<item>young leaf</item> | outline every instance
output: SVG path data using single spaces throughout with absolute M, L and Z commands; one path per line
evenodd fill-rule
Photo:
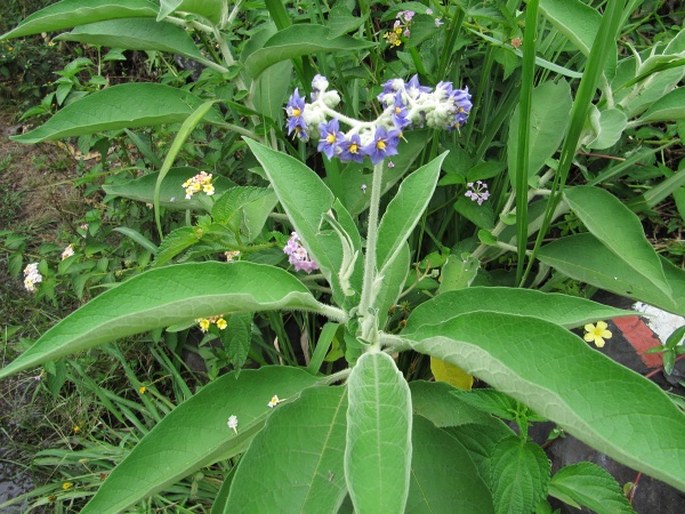
M 424 212 L 434 192 L 442 163 L 447 153 L 443 153 L 405 178 L 394 198 L 390 201 L 380 222 L 378 233 L 376 262 L 379 273 L 383 274 L 385 267 L 391 263 L 408 238 Z
M 420 305 L 411 313 L 403 333 L 412 338 L 412 334 L 418 331 L 422 325 L 440 324 L 453 317 L 468 312 L 480 310 L 537 317 L 568 328 L 578 327 L 590 322 L 621 316 L 635 315 L 633 311 L 619 309 L 582 298 L 556 293 L 546 293 L 534 290 L 500 287 L 473 287 L 443 293 Z
M 603 468 L 591 462 L 581 462 L 563 467 L 553 476 L 549 485 L 549 495 L 559 499 L 571 505 L 578 505 L 587 507 L 597 514 L 634 514 L 634 511 L 621 488 L 612 475 Z
M 672 290 L 665 277 L 659 257 L 644 235 L 644 230 L 638 217 L 627 208 L 612 194 L 602 189 L 590 186 L 578 186 L 564 190 L 564 196 L 565 200 L 573 211 L 593 235 L 605 246 L 636 273 L 650 281 L 666 295 L 671 298 Z
M 217 198 L 212 208 L 212 215 L 215 222 L 228 225 L 233 231 L 242 233 L 246 236 L 244 242 L 250 242 L 259 235 L 269 215 L 277 203 L 276 195 L 271 189 L 248 186 L 236 186 Z
M 623 296 L 631 297 L 680 315 L 685 315 L 685 272 L 664 259 L 660 260 L 667 282 L 672 284 L 673 298 L 669 297 L 651 281 L 638 274 L 592 235 L 585 233 L 559 239 L 541 248 L 538 257 L 541 262 L 553 267 L 573 279 L 588 283 Z
M 185 264 L 150 270 L 134 277 L 97 297 L 71 314 L 49 330 L 30 348 L 0 372 L 0 378 L 70 354 L 82 351 L 106 342 L 155 328 L 161 328 L 194 319 L 213 315 L 270 310 L 282 308 L 306 310 L 316 312 L 325 307 L 314 298 L 305 286 L 293 276 L 280 268 L 246 262 L 228 263 L 206 262 Z
M 200 241 L 203 232 L 198 227 L 184 226 L 171 231 L 164 239 L 161 243 L 157 251 L 154 265 L 158 267 L 166 264 L 183 251 Z
M 202 100 L 184 91 L 166 85 L 151 83 L 128 83 L 110 87 L 87 96 L 70 104 L 58 112 L 41 126 L 24 134 L 10 138 L 22 143 L 34 143 L 111 130 L 175 123 L 183 121 L 202 104 Z M 207 118 L 209 122 L 220 123 L 222 119 L 212 110 Z
M 303 370 L 282 366 L 275 366 L 252 370 L 229 373 L 212 382 L 171 412 L 144 437 L 131 452 L 109 475 L 96 494 L 81 512 L 85 514 L 114 514 L 125 511 L 142 499 L 172 484 L 196 470 L 244 451 L 251 441 L 274 411 L 267 406 L 274 393 L 284 400 L 294 400 L 303 390 L 316 384 L 317 379 Z M 236 433 L 226 425 L 230 416 L 237 416 Z
M 685 118 L 685 88 L 680 87 L 674 90 L 664 96 L 655 102 L 640 118 L 639 123 L 680 120 Z
M 90 0 L 86 3 L 82 0 L 62 0 L 46 7 L 32 14 L 26 18 L 14 29 L 1 36 L 0 40 L 62 30 L 81 25 L 109 19 L 144 17 L 155 17 L 158 6 L 148 0 Z
M 374 43 L 358 39 L 345 35 L 334 37 L 330 37 L 329 29 L 323 25 L 307 24 L 303 23 L 284 28 L 269 39 L 261 49 L 255 51 L 246 59 L 245 66 L 247 73 L 254 79 L 270 66 L 278 62 L 319 52 L 327 52 L 360 51 L 372 47 Z
M 490 483 L 495 505 L 495 511 L 499 514 L 507 514 L 513 512 L 532 512 L 540 501 L 545 498 L 550 477 L 550 463 L 541 447 L 535 443 L 527 442 L 516 436 L 512 436 L 499 441 L 492 452 L 490 463 Z
M 267 513 L 285 512 L 320 513 L 336 512 L 346 495 L 345 478 L 343 464 L 346 424 L 347 394 L 346 387 L 313 387 L 304 390 L 300 398 L 291 404 L 277 407 L 266 426 L 254 439 L 249 450 L 242 458 L 233 480 L 230 493 L 224 509 L 225 514 L 262 512 Z M 264 495 L 266 483 L 269 493 Z
M 541 415 L 555 422 L 577 438 L 620 462 L 642 471 L 685 491 L 685 433 L 682 429 L 685 417 L 658 386 L 592 349 L 579 338 L 554 324 L 537 318 L 481 311 L 464 314 L 439 325 L 424 325 L 412 335 L 411 347 L 415 350 L 451 362 L 528 406 Z M 661 441 L 669 441 L 668 447 L 662 446 Z
M 400 514 L 404 512 L 409 489 L 411 457 L 412 453 L 411 432 L 412 423 L 411 400 L 408 385 L 390 356 L 381 352 L 367 353 L 359 358 L 348 379 L 348 392 L 347 431 L 344 467 L 348 490 L 356 511 L 390 514 Z
M 190 35 L 181 27 L 167 23 L 159 23 L 151 18 L 129 18 L 101 21 L 77 27 L 70 32 L 62 34 L 54 39 L 65 41 L 73 41 L 96 46 L 137 50 L 154 50 L 178 54 L 199 61 L 205 60 Z
M 412 457 L 410 490 L 405 512 L 415 514 L 430 514 L 443 511 L 447 508 L 452 512 L 462 512 L 472 514 L 494 514 L 492 498 L 488 488 L 481 478 L 466 449 L 446 432 L 437 428 L 428 420 L 416 415 L 413 420 L 412 439 L 413 452 Z

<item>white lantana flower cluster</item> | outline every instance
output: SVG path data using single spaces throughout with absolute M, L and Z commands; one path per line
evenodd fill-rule
M 36 292 L 36 284 L 41 283 L 43 279 L 41 274 L 38 269 L 38 263 L 34 262 L 27 265 L 24 270 L 24 286 L 27 291 L 32 292 Z

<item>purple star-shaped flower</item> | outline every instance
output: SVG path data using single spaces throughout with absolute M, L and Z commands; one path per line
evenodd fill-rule
M 363 148 L 365 154 L 369 155 L 371 160 L 374 165 L 380 162 L 386 157 L 398 154 L 397 147 L 399 143 L 400 131 L 396 129 L 388 131 L 383 127 L 377 127 L 375 132 L 373 141 L 371 142 Z
M 289 135 L 294 132 L 300 138 L 304 140 L 308 140 L 308 135 L 306 131 L 307 125 L 302 117 L 305 107 L 305 99 L 299 95 L 297 87 L 289 99 L 285 109 L 288 116 L 287 125 Z
M 417 98 L 420 93 L 426 93 L 431 91 L 431 88 L 426 86 L 422 86 L 419 82 L 417 73 L 407 82 L 406 89 L 407 93 L 413 98 Z
M 341 151 L 339 157 L 341 161 L 346 161 L 363 162 L 365 153 L 362 147 L 360 138 L 358 134 L 353 134 L 348 138 L 347 136 L 345 140 L 339 143 L 339 147 Z
M 338 150 L 340 142 L 344 140 L 344 134 L 339 129 L 339 123 L 337 119 L 333 119 L 326 123 L 321 123 L 319 126 L 319 130 L 321 137 L 317 149 L 325 154 L 329 160 L 333 158 Z
M 455 115 L 452 126 L 456 128 L 459 128 L 467 122 L 468 116 L 472 108 L 471 96 L 468 91 L 468 86 L 464 90 L 456 89 L 451 92 L 450 99 L 454 105 L 455 111 Z
M 406 105 L 403 99 L 401 92 L 397 92 L 395 96 L 394 101 L 392 115 L 392 120 L 396 128 L 400 130 L 411 124 L 411 121 L 407 117 L 407 112 Z

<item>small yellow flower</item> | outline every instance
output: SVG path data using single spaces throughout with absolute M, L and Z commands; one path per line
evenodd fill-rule
M 138 391 L 141 395 L 146 393 L 147 389 L 147 387 L 146 386 L 142 386 L 138 388 Z
M 216 321 L 216 325 L 220 330 L 224 330 L 227 328 L 227 324 L 226 320 L 222 317 L 221 317 Z
M 276 395 L 274 395 L 271 399 L 267 405 L 268 407 L 273 409 L 274 408 L 280 403 L 283 401 Z
M 593 342 L 597 348 L 602 348 L 605 344 L 605 339 L 609 339 L 612 337 L 612 333 L 607 328 L 608 326 L 606 322 L 602 321 L 598 321 L 596 325 L 592 324 L 586 324 L 584 328 L 586 332 L 583 339 L 587 342 Z
M 62 489 L 65 490 L 65 491 L 70 489 L 73 488 L 74 484 L 71 482 L 64 482 L 62 485 Z
M 202 318 L 197 321 L 202 332 L 207 332 L 210 326 L 210 320 L 205 318 Z
M 79 433 L 81 430 L 80 426 L 76 425 L 74 425 L 72 429 L 75 434 Z

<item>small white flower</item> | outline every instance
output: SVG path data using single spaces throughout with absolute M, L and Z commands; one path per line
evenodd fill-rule
M 267 405 L 268 407 L 273 409 L 274 408 L 280 403 L 283 401 L 276 395 L 274 395 L 268 403 Z
M 43 278 L 41 274 L 38 270 L 38 263 L 34 262 L 27 265 L 24 270 L 24 286 L 27 291 L 32 292 L 36 292 L 36 284 L 41 283 Z
M 238 419 L 236 415 L 231 415 L 228 419 L 227 424 L 228 428 L 232 430 L 237 434 Z
M 63 252 L 61 254 L 61 260 L 64 260 L 74 255 L 74 251 L 73 244 L 69 244 L 68 246 L 64 248 Z

